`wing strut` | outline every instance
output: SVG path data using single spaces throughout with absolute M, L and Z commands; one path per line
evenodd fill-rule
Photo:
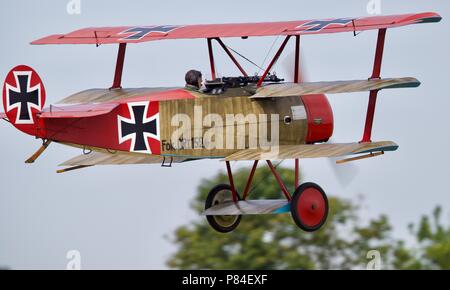
M 112 89 L 120 89 L 121 87 L 121 83 L 123 68 L 125 55 L 126 49 L 126 43 L 120 43 L 119 46 L 117 57 L 116 66 L 113 84 L 111 88 Z
M 362 139 L 360 142 L 371 142 L 371 137 L 375 108 L 378 92 L 378 90 L 372 90 L 370 92 L 367 113 L 366 118 L 365 127 Z M 384 47 L 386 32 L 386 28 L 382 29 L 379 29 L 376 50 L 374 63 L 372 76 L 371 76 L 370 80 L 376 79 L 380 79 L 381 66 L 382 62 Z
M 288 35 L 285 39 L 280 47 L 272 60 L 261 77 L 258 83 L 257 82 L 257 87 L 260 87 L 262 84 L 265 78 L 268 74 L 273 65 L 275 64 L 282 53 L 291 36 L 292 35 Z

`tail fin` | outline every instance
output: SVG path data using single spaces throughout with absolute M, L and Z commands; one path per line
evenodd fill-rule
M 34 69 L 25 65 L 19 65 L 10 70 L 6 77 L 3 87 L 3 106 L 8 120 L 18 129 L 28 134 L 35 136 L 39 135 L 39 118 L 37 118 L 37 114 L 41 112 L 45 102 L 45 89 L 41 79 Z

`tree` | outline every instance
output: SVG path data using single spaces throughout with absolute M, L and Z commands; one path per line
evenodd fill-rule
M 358 216 L 358 206 L 349 200 L 329 196 L 330 211 L 327 223 L 319 231 L 312 233 L 306 233 L 296 227 L 289 214 L 248 216 L 244 216 L 241 223 L 234 232 L 226 234 L 220 234 L 211 229 L 204 218 L 187 225 L 179 227 L 174 233 L 173 242 L 179 247 L 177 252 L 167 261 L 168 267 L 182 269 L 345 269 L 364 268 L 368 261 L 366 255 L 368 251 L 374 249 L 379 251 L 383 260 L 383 265 L 389 266 L 394 263 L 388 259 L 395 256 L 394 252 L 398 247 L 391 247 L 398 242 L 391 238 L 391 227 L 386 216 L 381 216 L 372 220 L 366 225 L 362 225 Z M 281 198 L 281 192 L 276 182 L 268 169 L 264 167 L 257 170 L 254 177 L 255 187 L 251 195 L 252 199 L 260 198 L 271 199 Z M 216 177 L 210 180 L 203 180 L 198 188 L 198 194 L 192 204 L 192 208 L 199 213 L 203 211 L 205 199 L 210 189 L 220 183 L 228 183 L 227 174 L 219 173 Z M 294 192 L 294 174 L 292 170 L 280 167 L 278 171 L 290 192 Z M 240 169 L 234 174 L 235 182 L 238 191 L 244 189 L 249 169 Z
M 415 246 L 410 249 L 406 249 L 403 242 L 400 247 L 398 247 L 395 253 L 395 267 L 398 269 L 450 269 L 450 227 L 445 228 L 445 227 L 441 222 L 442 208 L 438 205 L 434 210 L 431 217 L 425 215 L 421 217 L 419 223 L 415 225 L 411 224 L 409 228 L 411 233 L 415 239 Z

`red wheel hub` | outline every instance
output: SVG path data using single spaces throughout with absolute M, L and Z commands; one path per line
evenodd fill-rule
M 297 205 L 297 212 L 301 221 L 308 227 L 314 227 L 321 223 L 326 213 L 326 202 L 322 194 L 317 188 L 309 187 L 303 191 L 299 198 Z

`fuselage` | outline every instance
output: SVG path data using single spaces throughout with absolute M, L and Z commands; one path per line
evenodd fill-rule
M 245 88 L 230 89 L 224 94 L 212 95 L 186 89 L 147 89 L 89 90 L 78 93 L 63 100 L 71 105 L 51 106 L 42 112 L 65 110 L 74 112 L 73 116 L 61 118 L 43 118 L 39 120 L 39 128 L 35 135 L 38 137 L 88 149 L 96 150 L 100 149 L 167 156 L 180 156 L 188 158 L 221 158 L 242 149 L 265 149 L 269 146 L 302 144 L 326 141 L 333 133 L 333 117 L 330 105 L 324 95 L 317 96 L 291 97 L 261 100 L 253 100 L 249 98 L 250 94 Z M 75 102 L 86 103 L 88 100 L 92 109 L 78 116 Z

